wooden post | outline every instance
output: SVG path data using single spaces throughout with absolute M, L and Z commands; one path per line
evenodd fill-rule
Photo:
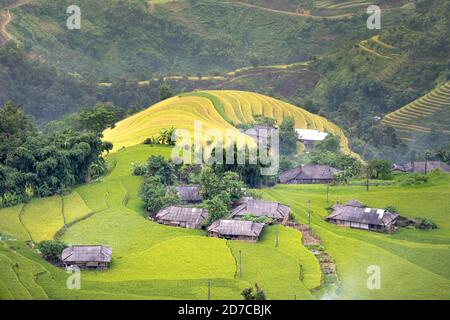
M 308 203 L 308 224 L 310 227 L 311 218 L 310 220 L 311 216 L 311 200 L 309 200 Z
M 278 223 L 276 223 L 276 245 L 277 249 L 279 245 L 279 236 L 278 227 Z
M 366 178 L 366 190 L 368 193 L 369 189 L 369 166 L 367 167 Z
M 427 175 L 428 169 L 428 150 L 425 154 L 425 163 L 424 174 Z
M 208 281 L 208 301 L 212 300 L 211 299 L 211 281 Z
M 242 276 L 242 250 L 239 250 L 239 274 L 241 278 Z
M 329 184 L 327 184 L 327 192 L 326 190 L 327 194 L 327 203 L 329 203 Z

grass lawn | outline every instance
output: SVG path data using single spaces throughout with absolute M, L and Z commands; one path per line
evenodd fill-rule
M 86 204 L 79 194 L 75 191 L 70 194 L 63 197 L 63 201 L 64 207 L 64 211 L 63 209 L 66 225 L 78 219 L 82 218 L 88 214 L 92 211 Z
M 52 239 L 57 231 L 64 226 L 64 222 L 62 212 L 62 199 L 58 196 L 52 196 L 54 197 L 42 198 L 34 198 L 31 202 L 26 204 L 22 218 L 24 224 L 31 234 L 32 239 L 36 242 Z
M 29 240 L 29 235 L 24 227 L 21 223 L 19 218 L 19 214 L 23 207 L 23 205 L 19 205 L 13 207 L 0 210 L 0 229 L 2 234 L 9 236 L 14 236 L 18 240 Z

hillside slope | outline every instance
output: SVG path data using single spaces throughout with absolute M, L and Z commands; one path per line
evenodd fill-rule
M 408 141 L 412 141 L 415 134 L 420 133 L 429 133 L 434 130 L 450 134 L 450 81 L 449 81 L 424 96 L 397 110 L 385 116 L 383 122 L 393 126 L 400 133 L 402 138 Z
M 296 128 L 307 128 L 321 130 L 335 134 L 341 138 L 341 148 L 343 152 L 350 153 L 347 139 L 341 129 L 326 119 L 282 101 L 255 93 L 240 91 L 199 91 L 171 98 L 153 106 L 118 123 L 114 129 L 107 129 L 104 133 L 104 139 L 114 144 L 114 150 L 142 143 L 148 137 L 157 136 L 161 129 L 173 127 L 193 131 L 195 121 L 202 121 L 203 129 L 215 128 L 223 131 L 229 129 L 238 130 L 233 125 L 254 123 L 255 117 L 260 115 L 273 118 L 280 124 L 284 117 L 294 117 Z
M 230 1 L 213 1 L 209 0 L 157 2 L 149 5 L 148 1 L 136 0 L 117 1 L 103 0 L 94 1 L 82 0 L 77 2 L 82 10 L 82 30 L 68 30 L 65 26 L 67 7 L 73 3 L 68 0 L 35 0 L 27 5 L 13 11 L 14 18 L 8 28 L 10 34 L 33 54 L 39 56 L 59 70 L 87 75 L 103 80 L 122 77 L 132 77 L 140 79 L 150 79 L 149 75 L 157 73 L 191 74 L 230 70 L 249 65 L 256 61 L 260 64 L 277 64 L 308 60 L 312 56 L 331 51 L 349 39 L 358 39 L 367 32 L 364 19 L 356 18 L 338 20 L 314 19 L 296 14 L 288 15 Z

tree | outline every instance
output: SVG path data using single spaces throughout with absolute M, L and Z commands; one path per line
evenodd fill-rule
M 280 153 L 283 155 L 291 155 L 295 153 L 297 149 L 297 144 L 298 136 L 295 130 L 295 120 L 291 117 L 285 117 L 283 121 L 280 126 Z
M 11 102 L 7 102 L 0 110 L 0 163 L 4 162 L 8 153 L 23 144 L 29 134 L 35 131 L 32 121 L 30 119 L 19 106 L 15 105 Z
M 220 184 L 221 188 L 220 189 L 228 194 L 231 204 L 236 202 L 244 196 L 245 185 L 241 180 L 238 174 L 234 172 L 226 172 L 220 180 Z
M 207 166 L 204 166 L 200 174 L 200 182 L 201 186 L 200 188 L 200 192 L 203 198 L 203 199 L 207 200 L 211 199 L 220 192 L 219 178 L 218 177 L 214 172 L 211 167 Z
M 160 86 L 159 99 L 161 101 L 162 101 L 172 97 L 173 95 L 172 90 L 169 85 L 163 84 Z
M 56 263 L 60 261 L 62 252 L 68 246 L 63 243 L 58 241 L 46 240 L 39 243 L 37 248 L 41 253 L 45 259 L 53 263 Z
M 153 155 L 147 160 L 146 171 L 147 175 L 152 176 L 159 176 L 165 185 L 172 185 L 176 178 L 175 173 L 175 169 L 172 163 L 171 163 L 162 156 L 161 155 L 155 156 L 157 155 Z
M 83 108 L 81 112 L 78 115 L 78 120 L 82 129 L 96 133 L 101 134 L 105 129 L 110 128 L 114 128 L 116 123 L 120 120 L 124 112 L 120 109 L 116 107 L 111 104 L 98 104 L 91 108 Z
M 254 294 L 254 288 L 252 287 L 247 288 L 242 291 L 241 294 L 243 296 L 244 300 L 250 301 L 251 300 L 266 300 L 266 296 L 264 291 L 261 289 L 257 283 L 255 283 L 255 287 L 256 291 Z
M 208 211 L 208 218 L 205 225 L 209 225 L 213 222 L 221 219 L 227 217 L 230 213 L 229 209 L 226 202 L 230 202 L 228 193 L 223 192 L 215 196 L 211 199 L 205 201 L 204 206 Z
M 380 178 L 384 180 L 390 179 L 392 176 L 392 169 L 391 171 L 392 166 L 391 162 L 387 160 L 380 160 L 376 159 L 368 162 L 368 166 L 369 174 L 370 178 L 375 179 L 380 179 Z
M 332 134 L 329 134 L 324 140 L 316 145 L 316 149 L 320 150 L 321 151 L 328 151 L 338 153 L 340 149 L 340 139 L 339 137 Z
M 144 204 L 144 208 L 150 215 L 155 214 L 164 207 L 177 204 L 180 202 L 180 199 L 176 193 L 172 188 L 166 188 L 160 176 L 152 176 L 145 179 L 140 191 L 140 196 Z

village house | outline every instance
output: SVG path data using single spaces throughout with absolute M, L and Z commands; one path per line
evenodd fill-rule
M 163 209 L 159 211 L 156 215 L 153 220 L 161 224 L 177 227 L 187 228 L 194 229 L 203 229 L 204 223 L 208 217 L 208 210 L 201 208 L 190 208 L 171 206 Z
M 273 131 L 278 130 L 271 127 L 259 125 L 256 125 L 251 128 L 245 131 L 245 134 L 251 137 L 255 142 L 258 146 L 266 146 L 270 149 L 271 143 L 271 138 Z
M 109 264 L 111 260 L 112 252 L 112 248 L 100 245 L 76 245 L 64 249 L 61 255 L 61 261 L 64 267 L 77 266 L 81 269 L 93 269 L 102 270 L 107 269 Z
M 326 165 L 305 165 L 300 167 L 289 170 L 285 172 L 280 175 L 279 180 L 281 184 L 328 184 L 333 182 L 336 174 L 341 171 L 337 169 Z
M 232 211 L 232 219 L 240 219 L 249 214 L 256 217 L 266 217 L 270 218 L 279 223 L 285 224 L 289 218 L 290 209 L 288 206 L 275 202 L 260 200 L 249 198 L 245 198 L 238 203 L 238 204 Z
M 332 213 L 326 217 L 326 221 L 338 225 L 353 228 L 373 231 L 382 232 L 396 232 L 396 227 L 398 215 L 383 209 L 369 208 L 365 206 L 357 200 L 351 200 L 346 205 L 336 204 L 332 207 Z
M 212 223 L 208 230 L 208 236 L 211 237 L 222 238 L 230 240 L 240 240 L 250 242 L 257 242 L 265 224 L 252 221 L 232 220 L 219 220 Z
M 425 171 L 428 173 L 434 170 L 438 169 L 445 172 L 450 172 L 450 165 L 441 161 L 419 161 L 415 162 L 411 162 L 403 165 L 400 165 L 394 164 L 393 169 L 395 171 L 404 172 L 408 172 L 425 173 Z
M 193 204 L 197 204 L 202 202 L 202 198 L 200 194 L 200 190 L 199 186 L 178 186 L 176 187 L 175 188 L 177 193 L 180 198 L 182 204 L 184 205 Z
M 314 147 L 315 143 L 323 141 L 328 135 L 328 133 L 319 131 L 318 130 L 304 129 L 295 129 L 296 132 L 298 136 L 298 140 L 305 145 L 306 150 L 310 150 L 314 149 Z

